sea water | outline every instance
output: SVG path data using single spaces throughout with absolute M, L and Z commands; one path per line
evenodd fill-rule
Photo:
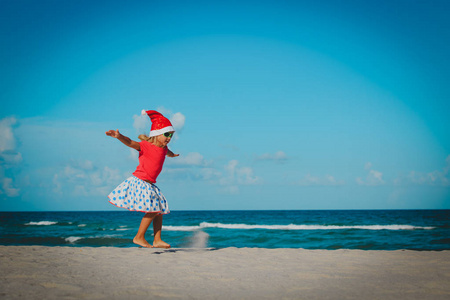
M 285 211 L 174 211 L 163 217 L 162 239 L 174 247 L 213 248 L 236 247 L 283 248 L 388 250 L 406 249 L 423 250 L 450 250 L 450 210 L 287 210 Z M 97 212 L 0 212 L 0 245 L 84 246 L 97 247 L 103 246 L 122 247 L 136 247 L 132 242 L 144 213 L 123 211 Z M 147 233 L 147 240 L 151 242 L 153 230 L 151 225 Z

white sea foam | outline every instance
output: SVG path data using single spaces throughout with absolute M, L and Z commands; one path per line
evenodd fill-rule
M 234 229 L 242 229 L 246 230 L 255 229 L 278 230 L 341 230 L 350 229 L 373 230 L 431 230 L 436 227 L 427 227 L 407 225 L 395 225 L 397 224 L 389 225 L 297 225 L 293 224 L 285 225 L 260 225 L 238 224 L 231 224 L 215 223 L 203 222 L 198 226 L 163 226 L 163 230 L 174 231 L 194 231 L 207 228 Z
M 83 239 L 82 237 L 78 237 L 72 236 L 67 238 L 64 240 L 70 243 L 73 243 L 81 239 Z
M 30 225 L 45 226 L 57 224 L 59 222 L 47 221 L 42 221 L 38 222 L 30 222 L 23 225 Z
M 79 224 L 78 227 L 85 227 L 87 225 L 85 224 Z
M 121 231 L 126 231 L 131 229 L 126 227 L 128 226 L 124 225 L 120 225 L 122 226 L 118 226 L 120 227 L 116 229 L 112 229 L 110 230 Z
M 87 238 L 102 238 L 100 239 L 107 238 L 112 238 L 121 237 L 124 235 L 120 234 L 111 234 L 109 235 L 100 235 L 90 236 Z
M 199 226 L 163 226 L 162 228 L 163 230 L 172 231 L 195 231 L 201 229 L 201 227 Z

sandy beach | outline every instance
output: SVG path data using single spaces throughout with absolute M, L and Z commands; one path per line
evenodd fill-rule
M 94 248 L 27 246 L 0 246 L 0 299 L 7 299 L 288 299 L 450 299 L 450 251 L 404 251 L 320 250 L 241 248 L 207 249 L 172 249 L 116 248 L 110 247 Z

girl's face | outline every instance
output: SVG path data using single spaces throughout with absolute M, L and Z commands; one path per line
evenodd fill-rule
M 174 131 L 170 132 L 160 135 L 156 137 L 157 145 L 157 146 L 162 147 L 166 147 L 171 140 L 172 137 L 174 132 L 172 132 Z

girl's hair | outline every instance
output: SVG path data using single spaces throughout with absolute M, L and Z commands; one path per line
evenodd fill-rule
M 150 142 L 154 144 L 156 143 L 156 136 L 150 137 L 146 136 L 148 135 L 142 134 L 137 137 L 142 141 L 146 141 Z

